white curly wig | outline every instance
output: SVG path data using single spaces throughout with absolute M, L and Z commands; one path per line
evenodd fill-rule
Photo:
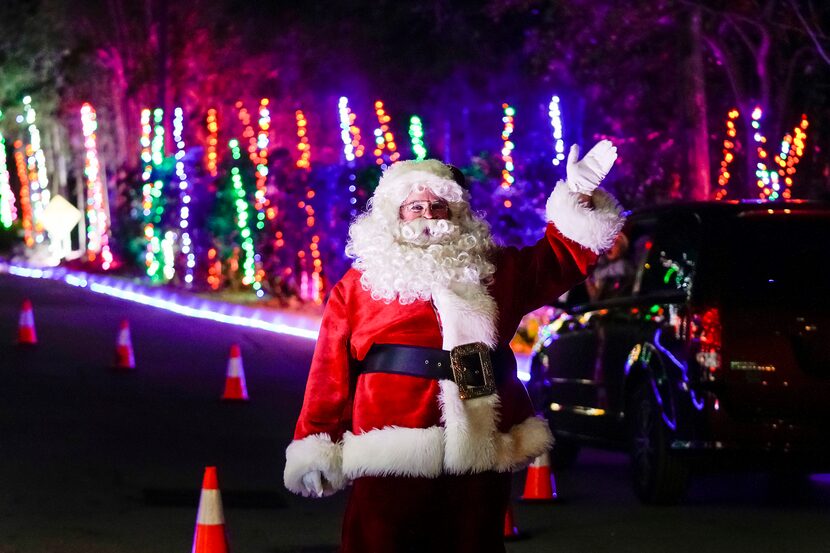
M 376 299 L 389 303 L 396 300 L 403 304 L 430 299 L 434 289 L 456 288 L 472 285 L 476 287 L 491 280 L 496 267 L 489 261 L 489 254 L 494 246 L 489 227 L 485 221 L 470 210 L 467 191 L 454 179 L 453 169 L 438 160 L 431 159 L 422 161 L 403 161 L 395 163 L 385 171 L 373 196 L 367 204 L 367 210 L 356 218 L 350 227 L 345 253 L 354 260 L 352 266 L 362 273 L 361 284 Z M 440 241 L 431 240 L 428 244 L 413 241 L 407 233 L 407 224 L 400 220 L 400 206 L 411 193 L 429 190 L 449 204 L 450 220 L 418 221 L 415 225 L 427 223 L 440 231 Z

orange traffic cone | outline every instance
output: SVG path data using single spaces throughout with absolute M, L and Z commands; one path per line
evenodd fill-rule
M 520 533 L 515 523 L 514 518 L 513 512 L 512 505 L 508 505 L 508 507 L 505 516 L 504 529 L 504 533 L 503 535 L 505 540 L 514 540 L 520 538 Z
M 23 302 L 19 318 L 18 338 L 17 343 L 20 345 L 33 345 L 37 344 L 37 340 L 34 322 L 33 310 L 32 305 L 29 299 L 25 299 Z
M 228 553 L 229 550 L 222 505 L 216 470 L 215 466 L 210 466 L 205 469 L 199 504 L 195 531 L 192 549 L 192 553 Z
M 129 370 L 135 368 L 135 363 L 133 347 L 131 341 L 129 322 L 125 319 L 120 324 L 116 347 L 115 363 L 114 365 L 116 369 Z
M 224 393 L 221 400 L 238 401 L 248 401 L 248 396 L 243 367 L 240 349 L 237 344 L 232 344 L 227 369 Z
M 521 499 L 527 501 L 551 501 L 556 499 L 557 495 L 554 477 L 550 468 L 549 454 L 546 452 L 536 458 L 528 468 L 526 482 L 523 494 Z

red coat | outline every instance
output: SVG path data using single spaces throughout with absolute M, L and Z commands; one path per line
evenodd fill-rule
M 361 284 L 359 271 L 351 269 L 333 288 L 324 313 L 294 440 L 287 450 L 285 485 L 297 493 L 305 493 L 300 478 L 310 470 L 320 470 L 328 482 L 326 493 L 332 493 L 354 478 L 370 475 L 433 476 L 444 473 L 462 473 L 489 470 L 506 471 L 521 468 L 550 447 L 552 439 L 546 420 L 537 416 L 522 384 L 514 374 L 503 380 L 495 395 L 462 402 L 453 381 L 380 373 L 362 374 L 354 380 L 350 376 L 350 359 L 362 360 L 373 344 L 398 344 L 447 349 L 446 325 L 468 325 L 467 318 L 451 321 L 453 310 L 440 308 L 435 301 L 418 301 L 405 305 L 374 300 Z M 585 278 L 597 259 L 597 253 L 564 236 L 553 223 L 548 223 L 544 237 L 532 247 L 498 249 L 493 260 L 496 269 L 492 283 L 486 289 L 498 308 L 493 321 L 497 345 L 508 345 L 525 314 L 551 302 Z

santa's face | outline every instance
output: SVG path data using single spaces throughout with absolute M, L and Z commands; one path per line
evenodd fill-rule
M 449 219 L 450 215 L 449 206 L 447 201 L 433 193 L 429 188 L 421 191 L 415 190 L 410 193 L 400 206 L 399 215 L 401 219 L 406 222 L 413 221 L 420 218 L 433 219 Z
M 448 185 L 442 188 L 442 182 L 430 182 L 428 178 L 422 181 L 411 179 L 397 188 L 408 188 L 406 194 L 376 194 L 371 208 L 351 225 L 347 254 L 355 259 L 353 266 L 362 273 L 361 284 L 372 293 L 372 298 L 387 301 L 397 300 L 402 304 L 429 299 L 436 288 L 445 288 L 451 285 L 479 284 L 493 275 L 494 267 L 488 259 L 493 246 L 488 226 L 470 211 L 463 194 Z
M 410 193 L 400 206 L 399 213 L 400 236 L 404 241 L 414 245 L 423 246 L 442 243 L 453 237 L 458 227 L 448 219 L 451 215 L 448 202 L 435 194 L 430 189 L 419 191 L 414 191 Z

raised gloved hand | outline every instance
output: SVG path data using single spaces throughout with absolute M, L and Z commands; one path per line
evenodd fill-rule
M 322 476 L 321 471 L 311 471 L 303 476 L 302 479 L 303 484 L 307 492 L 307 497 L 322 497 L 324 493 L 323 489 Z
M 579 156 L 579 146 L 575 144 L 571 146 L 566 166 L 567 184 L 571 192 L 582 194 L 590 196 L 610 170 L 617 158 L 617 148 L 608 140 L 602 140 L 595 145 L 585 156 L 582 160 L 578 160 Z

